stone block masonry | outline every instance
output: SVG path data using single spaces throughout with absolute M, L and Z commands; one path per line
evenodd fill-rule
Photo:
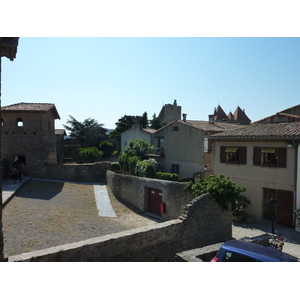
M 231 212 L 223 209 L 212 199 L 207 195 L 202 195 L 189 203 L 180 218 L 149 226 L 104 236 L 94 238 L 79 242 L 13 256 L 8 258 L 9 262 L 19 261 L 52 262 L 58 261 L 65 262 L 129 262 L 175 261 L 176 253 L 225 241 L 232 238 L 232 229 Z

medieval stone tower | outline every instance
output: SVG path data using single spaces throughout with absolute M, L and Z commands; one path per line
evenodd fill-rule
M 181 106 L 177 106 L 177 102 L 175 99 L 173 105 L 172 104 L 168 104 L 164 105 L 159 114 L 158 117 L 161 121 L 167 124 L 175 120 L 181 120 Z
M 23 161 L 26 167 L 26 175 L 37 176 L 44 165 L 57 163 L 57 161 L 55 127 L 55 119 L 61 119 L 54 104 L 32 103 L 18 103 L 1 108 L 1 127 L 2 143 L 1 147 L 2 153 L 2 159 L 9 160 L 9 165 L 11 166 L 15 160 Z

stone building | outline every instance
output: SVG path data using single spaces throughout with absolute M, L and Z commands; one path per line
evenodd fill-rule
M 176 101 L 175 99 L 173 104 L 167 104 L 163 106 L 158 116 L 158 117 L 163 123 L 167 124 L 175 120 L 181 120 L 181 106 L 178 106 L 177 103 L 177 99 Z
M 55 131 L 55 119 L 61 119 L 54 104 L 36 103 L 20 103 L 2 107 L 1 112 L 1 128 L 2 142 L 1 146 L 2 154 L 2 159 L 7 159 L 10 167 L 14 161 L 22 161 L 26 167 L 26 175 L 37 176 L 44 165 L 57 163 L 57 150 Z

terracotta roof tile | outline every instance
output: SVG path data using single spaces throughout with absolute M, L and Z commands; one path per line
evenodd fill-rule
M 231 130 L 242 127 L 248 126 L 250 125 L 239 125 L 234 123 L 222 122 L 209 123 L 209 121 L 199 121 L 187 120 L 186 122 L 181 120 L 175 120 L 161 128 L 156 131 L 160 131 L 176 122 L 201 130 L 209 132 L 221 132 Z
M 239 129 L 227 131 L 220 133 L 211 136 L 212 139 L 218 139 L 231 138 L 235 139 L 250 138 L 295 138 L 300 139 L 300 122 L 295 122 L 291 123 L 283 123 L 253 124 L 246 126 L 237 128 Z
M 55 119 L 60 119 L 60 117 L 58 113 L 54 104 L 46 103 L 25 103 L 21 102 L 23 103 L 19 103 L 6 106 L 2 107 L 1 108 L 2 111 L 8 111 L 33 112 L 46 112 L 52 110 L 52 111 L 54 115 Z

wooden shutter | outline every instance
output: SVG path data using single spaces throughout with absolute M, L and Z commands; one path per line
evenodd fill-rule
M 260 166 L 261 166 L 261 147 L 253 147 L 253 165 Z
M 286 148 L 280 147 L 281 148 L 277 148 L 277 166 L 282 168 L 286 168 L 287 154 L 287 150 Z
M 239 147 L 239 164 L 246 164 L 247 162 L 247 147 Z
M 226 152 L 225 152 L 227 148 L 226 146 L 221 146 L 220 149 L 220 163 L 226 163 Z

